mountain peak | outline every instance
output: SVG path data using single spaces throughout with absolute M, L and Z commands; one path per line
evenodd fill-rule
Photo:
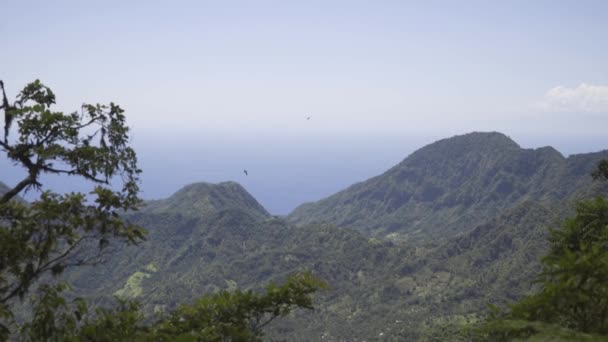
M 169 211 L 178 213 L 189 216 L 206 216 L 212 213 L 232 209 L 243 210 L 257 215 L 268 216 L 268 213 L 245 188 L 238 183 L 231 181 L 216 184 L 204 182 L 190 184 L 183 187 L 168 198 L 164 200 L 152 201 L 148 202 L 147 209 L 154 211 Z
M 521 149 L 519 145 L 509 137 L 502 133 L 496 132 L 473 132 L 439 140 L 435 142 L 425 146 L 414 153 L 414 155 L 419 154 L 433 154 L 434 151 L 440 151 L 444 154 L 455 156 L 459 156 L 467 153 L 476 152 L 485 154 L 488 153 L 492 154 L 494 153 Z
M 452 234 L 457 234 L 527 200 L 537 201 L 543 205 L 559 203 L 569 198 L 579 189 L 587 187 L 590 182 L 589 174 L 597 162 L 597 158 L 592 156 L 565 159 L 558 151 L 550 147 L 535 149 L 523 149 L 506 135 L 496 132 L 475 132 L 440 140 L 421 148 L 384 173 L 353 186 L 317 202 L 304 204 L 288 215 L 288 220 L 297 224 L 324 222 L 356 228 L 370 235 L 389 235 L 397 234 L 409 240 L 447 237 Z
M 459 135 L 456 135 L 450 138 L 446 138 L 445 140 L 454 139 L 474 139 L 501 142 L 518 146 L 519 145 L 510 138 L 510 137 L 503 133 L 497 131 L 483 132 L 479 131 L 471 132 Z

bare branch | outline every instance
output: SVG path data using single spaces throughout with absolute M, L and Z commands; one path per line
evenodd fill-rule
M 88 122 L 75 127 L 75 128 L 79 130 L 83 128 L 85 128 L 89 126 L 94 123 L 95 123 L 96 119 L 92 119 L 88 121 Z
M 38 184 L 37 183 L 35 178 L 34 177 L 33 179 L 31 175 L 24 179 L 19 183 L 12 189 L 5 193 L 0 200 L 0 204 L 8 202 L 23 190 L 29 186 Z
M 43 166 L 42 165 L 41 170 L 48 172 L 60 174 L 75 175 L 80 175 L 87 179 L 97 183 L 106 184 L 110 183 L 106 180 L 101 179 L 97 178 L 92 175 L 81 170 L 75 169 L 68 170 L 62 169 L 57 169 L 47 166 Z

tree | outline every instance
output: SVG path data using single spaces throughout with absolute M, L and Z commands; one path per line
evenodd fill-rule
M 277 318 L 285 316 L 297 308 L 313 309 L 312 294 L 319 289 L 326 288 L 325 283 L 307 273 L 291 275 L 282 286 L 270 284 L 263 293 L 237 290 L 233 292 L 226 291 L 204 296 L 191 305 L 183 305 L 151 324 L 146 325 L 138 303 L 131 301 L 120 301 L 118 306 L 110 310 L 98 308 L 92 313 L 82 299 L 70 304 L 58 294 L 62 288 L 46 288 L 39 293 L 34 302 L 34 319 L 22 327 L 22 339 L 29 341 L 128 341 L 260 341 L 264 338 L 263 328 Z
M 135 340 L 184 341 L 208 340 L 257 341 L 263 336 L 262 328 L 278 317 L 286 315 L 296 308 L 312 309 L 312 294 L 327 285 L 307 273 L 293 275 L 281 286 L 270 284 L 265 293 L 234 291 L 204 296 L 193 305 L 184 305 L 150 325 L 144 324 L 145 318 L 136 302 L 119 301 L 118 306 L 110 309 L 92 308 L 82 299 L 67 300 L 62 294 L 70 285 L 53 279 L 69 267 L 92 265 L 103 261 L 109 242 L 135 245 L 145 238 L 145 229 L 127 221 L 122 214 L 130 210 L 137 210 L 142 202 L 138 195 L 139 170 L 135 151 L 129 145 L 129 129 L 126 125 L 124 112 L 118 105 L 83 105 L 80 111 L 69 114 L 52 111 L 56 95 L 37 80 L 25 87 L 13 103 L 9 102 L 1 80 L 2 100 L 0 110 L 4 110 L 4 134 L 0 143 L 0 149 L 14 164 L 23 168 L 25 175 L 22 181 L 0 195 L 0 341 L 18 335 L 22 340 L 39 341 L 131 341 Z M 77 193 L 59 194 L 44 188 L 42 177 L 47 174 L 79 177 L 94 183 L 90 194 Z M 17 303 L 27 304 L 26 294 L 31 304 L 29 321 L 23 324 L 14 323 L 14 308 Z M 40 199 L 27 203 L 19 199 L 19 195 L 32 190 L 40 191 Z M 121 184 L 119 190 L 114 190 L 115 183 Z
M 598 165 L 597 169 L 593 172 L 592 176 L 597 180 L 608 180 L 608 160 L 602 160 Z
M 548 334 L 554 331 L 569 329 L 571 333 L 594 334 L 601 336 L 608 335 L 608 199 L 597 197 L 593 199 L 578 202 L 575 207 L 575 215 L 564 220 L 557 229 L 552 229 L 549 239 L 550 245 L 549 253 L 542 259 L 543 270 L 536 281 L 541 285 L 539 292 L 509 306 L 509 311 L 502 313 L 496 309 L 494 314 L 482 327 L 483 336 L 498 340 L 507 340 L 535 335 L 541 333 Z M 608 180 L 608 161 L 603 160 L 593 174 L 593 178 Z M 567 338 L 579 338 L 583 335 L 574 334 Z
M 124 111 L 117 105 L 84 104 L 79 112 L 68 114 L 51 110 L 55 102 L 55 94 L 37 79 L 25 87 L 11 105 L 6 95 L 4 85 L 1 81 L 2 103 L 0 107 L 4 112 L 4 129 L 0 149 L 10 161 L 24 169 L 25 176 L 20 182 L 3 194 L 0 200 L 0 320 L 0 333 L 5 335 L 9 332 L 7 323 L 13 316 L 11 307 L 16 299 L 23 299 L 37 279 L 46 274 L 60 275 L 66 267 L 97 263 L 101 258 L 110 238 L 114 237 L 129 244 L 135 244 L 144 238 L 145 230 L 122 219 L 118 213 L 136 209 L 141 202 L 138 196 L 139 169 L 135 152 L 129 145 L 129 130 L 126 125 Z M 60 194 L 43 188 L 43 174 L 65 175 L 83 178 L 95 184 L 88 196 L 81 193 Z M 39 199 L 27 204 L 17 200 L 18 195 L 31 190 L 42 191 Z M 123 183 L 119 191 L 111 188 L 111 181 Z M 96 245 L 97 253 L 90 253 L 90 246 Z

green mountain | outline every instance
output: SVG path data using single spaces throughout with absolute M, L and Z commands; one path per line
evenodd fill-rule
M 562 206 L 578 196 L 592 192 L 590 172 L 600 159 L 608 157 L 608 152 L 577 155 L 566 158 L 553 148 L 523 149 L 504 134 L 495 133 L 472 133 L 441 140 L 419 149 L 400 163 L 381 175 L 351 186 L 345 190 L 317 202 L 301 205 L 288 215 L 288 221 L 300 225 L 318 222 L 325 222 L 344 227 L 351 227 L 372 236 L 389 237 L 405 240 L 422 240 L 426 241 L 449 238 L 486 221 L 526 201 L 534 201 L 549 207 Z
M 558 216 L 537 203 L 531 202 L 524 202 L 516 207 L 508 210 L 496 218 L 452 239 L 435 250 L 427 257 L 432 269 L 448 271 L 475 281 L 475 286 L 470 289 L 478 292 L 474 295 L 489 300 L 510 300 L 531 289 L 529 281 L 540 270 L 538 261 L 540 257 L 546 253 L 548 232 L 547 225 L 558 221 Z
M 530 277 L 538 268 L 537 258 L 544 250 L 544 226 L 551 216 L 547 210 L 538 205 L 525 203 L 439 247 L 404 245 L 367 237 L 355 230 L 327 225 L 293 226 L 282 219 L 250 213 L 247 207 L 210 211 L 199 217 L 164 211 L 159 214 L 153 205 L 129 217 L 148 228 L 148 241 L 137 247 L 115 246 L 105 264 L 90 268 L 77 268 L 69 275 L 78 294 L 86 296 L 101 304 L 108 304 L 112 295 L 140 299 L 149 314 L 174 307 L 180 303 L 192 301 L 201 294 L 228 288 L 255 288 L 272 281 L 280 281 L 297 270 L 309 270 L 329 282 L 331 290 L 320 295 L 315 314 L 302 313 L 273 325 L 270 331 L 272 336 L 302 341 L 317 340 L 322 336 L 327 340 L 352 340 L 377 338 L 379 334 L 414 341 L 437 325 L 453 321 L 471 319 L 484 310 L 488 301 L 500 303 L 531 290 Z M 208 196 L 210 191 L 220 186 L 204 185 L 196 198 Z M 170 206 L 177 196 L 172 196 L 161 204 Z
M 107 288 L 106 294 L 118 291 L 124 286 L 106 278 L 109 273 L 112 279 L 129 277 L 145 267 L 148 273 L 160 269 L 167 278 L 161 282 L 176 288 L 180 286 L 179 281 L 174 282 L 174 277 L 185 279 L 192 277 L 196 278 L 204 276 L 195 268 L 199 265 L 208 266 L 212 264 L 218 249 L 224 250 L 230 254 L 239 254 L 244 245 L 236 243 L 250 238 L 261 244 L 272 238 L 259 231 L 259 222 L 272 222 L 272 218 L 262 206 L 239 184 L 231 182 L 217 184 L 199 183 L 186 186 L 167 199 L 147 202 L 144 208 L 137 212 L 127 215 L 127 219 L 145 227 L 148 232 L 147 240 L 136 247 L 114 246 L 114 250 L 109 252 L 112 256 L 105 264 L 98 267 L 76 271 L 82 274 L 78 277 L 77 286 L 86 290 L 99 289 L 100 285 Z M 199 292 L 217 289 L 212 286 L 208 288 L 198 288 Z M 222 279 L 221 285 L 226 285 Z
M 146 213 L 162 214 L 167 213 L 175 213 L 190 216 L 201 217 L 225 210 L 234 209 L 242 210 L 257 216 L 269 216 L 268 212 L 239 184 L 235 182 L 223 182 L 218 184 L 202 183 L 197 183 L 188 185 L 183 188 L 166 200 L 150 201 L 146 203 Z
M 389 242 L 371 241 L 357 231 L 324 225 L 296 227 L 279 218 L 264 215 L 264 210 L 251 210 L 258 207 L 257 202 L 241 201 L 252 198 L 239 185 L 222 183 L 218 185 L 204 184 L 190 185 L 169 198 L 151 203 L 128 218 L 146 227 L 149 233 L 147 241 L 136 247 L 115 246 L 107 252 L 108 258 L 104 264 L 89 268 L 77 268 L 68 272 L 68 276 L 75 289 L 76 294 L 85 296 L 101 304 L 109 304 L 112 295 L 139 299 L 150 314 L 172 308 L 178 304 L 191 301 L 205 293 L 235 287 L 256 289 L 272 281 L 281 281 L 288 275 L 300 270 L 310 270 L 328 282 L 333 290 L 323 295 L 323 302 L 336 303 L 335 307 L 323 305 L 323 313 L 318 316 L 305 315 L 295 320 L 287 320 L 273 327 L 276 336 L 307 336 L 303 340 L 317 339 L 319 326 L 345 319 L 346 311 L 337 310 L 346 297 L 358 297 L 361 289 L 376 288 L 380 289 L 386 275 L 392 272 L 410 252 Z M 193 203 L 218 203 L 228 198 L 234 201 L 224 201 L 222 206 L 194 206 L 200 209 L 201 214 L 181 209 L 193 207 Z M 308 320 L 311 328 L 302 333 L 302 326 L 295 323 Z M 193 202 L 183 201 L 185 193 Z M 178 203 L 183 206 L 174 211 L 165 208 L 177 208 Z M 328 331 L 342 327 L 332 325 Z M 223 190 L 231 191 L 229 197 Z M 360 329 L 356 334 L 364 334 Z
M 186 186 L 167 199 L 148 202 L 145 208 L 126 217 L 147 228 L 148 240 L 134 248 L 112 243 L 105 256 L 106 262 L 95 267 L 74 269 L 67 273 L 76 293 L 100 304 L 110 304 L 112 296 L 139 299 L 149 314 L 158 313 L 194 299 L 205 293 L 232 288 L 257 289 L 269 282 L 280 281 L 293 271 L 308 270 L 329 282 L 330 290 L 320 295 L 314 313 L 298 313 L 269 325 L 270 337 L 296 341 L 334 341 L 451 339 L 461 324 L 476 319 L 485 312 L 488 303 L 503 304 L 534 290 L 533 277 L 540 268 L 538 259 L 546 250 L 547 227 L 556 222 L 573 199 L 599 192 L 608 193 L 607 188 L 593 185 L 588 175 L 605 152 L 564 157 L 552 148 L 523 150 L 504 135 L 497 133 L 474 133 L 437 142 L 421 149 L 387 172 L 319 202 L 300 207 L 286 219 L 272 216 L 241 186 L 232 182 L 216 184 L 203 183 Z M 318 216 L 306 218 L 305 210 Z

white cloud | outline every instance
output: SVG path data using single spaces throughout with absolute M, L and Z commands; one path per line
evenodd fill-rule
M 582 83 L 577 87 L 571 88 L 559 86 L 549 89 L 546 93 L 542 101 L 538 104 L 541 109 L 548 112 L 592 113 L 596 114 L 601 113 L 608 113 L 608 86 L 602 85 L 593 85 Z

